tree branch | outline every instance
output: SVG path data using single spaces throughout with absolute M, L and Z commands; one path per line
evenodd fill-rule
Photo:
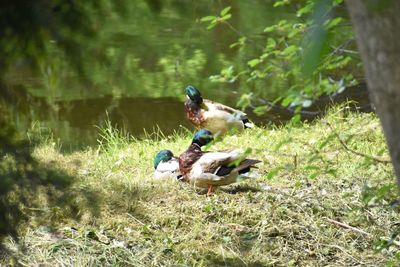
M 366 235 L 371 236 L 371 234 L 367 232 L 366 232 L 363 230 L 353 227 L 349 225 L 332 219 L 326 218 L 329 222 L 339 226 L 353 231 L 359 233 Z
M 362 153 L 351 148 L 343 141 L 333 127 L 329 122 L 325 121 L 325 123 L 331 130 L 335 136 L 336 136 L 343 148 L 352 153 L 356 155 L 364 157 L 372 160 L 376 162 L 381 163 L 388 164 L 392 162 L 389 160 L 382 159 L 378 158 Z

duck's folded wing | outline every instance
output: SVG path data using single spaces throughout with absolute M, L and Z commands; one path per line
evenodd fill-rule
M 204 103 L 208 110 L 219 110 L 227 112 L 233 114 L 237 114 L 241 116 L 246 116 L 246 114 L 245 113 L 241 111 L 219 103 L 208 100 L 205 99 L 203 103 Z
M 213 174 L 220 166 L 229 164 L 231 162 L 239 159 L 243 157 L 243 152 L 240 150 L 230 150 L 232 151 L 212 152 L 205 153 L 193 164 L 192 171 L 192 175 L 199 177 L 207 173 Z

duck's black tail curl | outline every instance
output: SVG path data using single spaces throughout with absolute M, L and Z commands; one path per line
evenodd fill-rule
M 245 118 L 243 119 L 242 120 L 242 121 L 244 125 L 245 130 L 247 128 L 252 128 L 247 125 L 250 123 L 250 122 L 248 118 Z
M 216 173 L 216 175 L 220 176 L 224 176 L 229 174 L 230 173 L 235 171 L 239 173 L 239 174 L 243 174 L 249 172 L 251 167 L 256 167 L 252 165 L 254 165 L 261 162 L 260 160 L 250 159 L 245 159 L 238 165 L 240 166 L 221 166 Z
M 247 129 L 254 128 L 254 124 L 251 122 L 250 121 L 247 117 L 246 117 L 242 119 L 243 125 L 244 123 L 244 128 Z

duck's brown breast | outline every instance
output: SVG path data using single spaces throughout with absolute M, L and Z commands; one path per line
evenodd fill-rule
M 200 127 L 204 122 L 204 116 L 201 114 L 203 113 L 200 107 L 193 102 L 194 101 L 187 100 L 185 103 L 185 108 L 186 116 L 190 122 L 194 124 L 195 126 Z
M 203 153 L 199 147 L 196 144 L 192 144 L 186 151 L 179 156 L 179 167 L 180 171 L 183 176 L 187 175 L 191 170 L 194 163 L 201 157 Z

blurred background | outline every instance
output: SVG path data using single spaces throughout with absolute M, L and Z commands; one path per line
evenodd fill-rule
M 234 106 L 249 107 L 250 117 L 259 124 L 270 123 L 265 111 L 254 114 L 249 99 L 261 99 L 274 100 L 290 95 L 284 106 L 303 104 L 306 109 L 321 95 L 334 93 L 355 84 L 360 74 L 360 64 L 357 52 L 346 54 L 355 43 L 342 1 L 329 1 L 325 20 L 340 19 L 329 29 L 341 34 L 312 37 L 321 42 L 329 38 L 327 54 L 335 50 L 334 65 L 329 68 L 329 75 L 322 76 L 323 71 L 318 70 L 317 86 L 307 91 L 292 86 L 302 86 L 297 77 L 302 77 L 302 73 L 289 71 L 300 67 L 291 48 L 296 45 L 294 52 L 303 52 L 304 36 L 300 31 L 315 20 L 310 10 L 316 10 L 308 1 L 291 1 L 290 5 L 281 1 L 257 0 L 185 1 L 181 0 L 91 1 L 44 1 L 5 1 L 0 12 L 2 29 L 1 54 L 4 59 L 2 65 L 2 104 L 7 109 L 7 120 L 14 124 L 19 133 L 24 133 L 33 126 L 48 130 L 61 142 L 63 150 L 73 150 L 97 143 L 99 129 L 108 118 L 113 125 L 124 129 L 137 138 L 159 129 L 166 134 L 179 130 L 180 126 L 191 127 L 185 118 L 183 107 L 186 85 L 192 85 L 200 89 L 205 98 Z M 214 23 L 202 18 L 209 16 L 218 16 L 225 7 L 230 7 L 226 18 Z M 268 57 L 275 41 L 274 49 L 282 51 L 282 56 Z M 329 85 L 329 90 L 321 89 L 322 81 Z M 268 26 L 275 27 L 272 34 L 267 30 Z M 280 66 L 274 70 L 270 66 Z

